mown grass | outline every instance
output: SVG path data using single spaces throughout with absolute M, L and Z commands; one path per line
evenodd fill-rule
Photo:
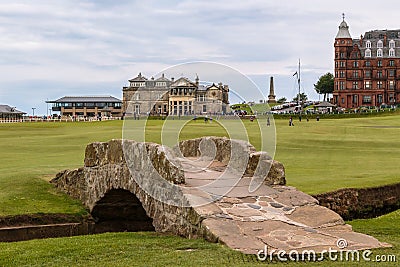
M 319 193 L 346 187 L 365 187 L 399 182 L 398 164 L 400 156 L 397 151 L 400 146 L 400 115 L 392 116 L 349 119 L 295 122 L 295 127 L 289 127 L 287 120 L 275 120 L 277 142 L 276 159 L 285 164 L 288 183 L 308 193 Z M 84 150 L 87 143 L 98 141 L 105 141 L 122 136 L 122 121 L 88 123 L 42 123 L 0 124 L 0 216 L 31 213 L 62 213 L 85 214 L 86 210 L 76 201 L 55 190 L 48 182 L 59 170 L 76 168 L 83 165 Z M 216 244 L 210 244 L 201 240 L 190 240 L 151 233 L 116 233 L 110 234 L 0 244 L 0 266 L 22 265 L 41 265 L 58 266 L 62 265 L 135 266 L 193 266 L 200 265 L 227 266 L 250 266 L 258 263 L 253 259 Z M 399 211 L 375 219 L 365 220 L 357 220 L 350 222 L 357 231 L 370 234 L 395 246 L 391 249 L 376 250 L 376 253 L 390 253 L 399 256 L 400 240 Z M 224 136 L 227 132 L 217 123 L 207 123 L 198 121 L 186 125 L 181 132 L 180 138 L 185 139 L 208 135 Z M 145 140 L 159 142 L 162 121 L 148 121 Z M 251 143 L 260 149 L 259 132 L 256 123 L 245 121 Z M 328 262 L 330 266 L 341 266 L 344 264 Z M 372 262 L 365 266 L 374 266 Z
M 275 120 L 277 145 L 275 158 L 285 164 L 288 184 L 296 187 L 308 193 L 319 193 L 347 187 L 368 187 L 399 182 L 398 164 L 400 155 L 397 150 L 400 146 L 398 135 L 400 131 L 400 116 L 389 116 L 358 119 L 350 119 L 295 122 L 295 127 L 289 127 L 287 120 Z M 0 204 L 0 216 L 28 213 L 84 213 L 80 204 L 59 193 L 47 182 L 60 170 L 76 168 L 83 165 L 84 150 L 87 143 L 98 141 L 107 141 L 113 138 L 122 138 L 122 121 L 108 121 L 110 122 L 78 123 L 40 123 L 0 124 Z M 179 139 L 185 139 L 208 135 L 227 136 L 226 130 L 215 122 L 206 124 L 202 120 L 187 124 L 182 130 Z M 161 142 L 162 120 L 152 120 L 146 124 L 146 141 Z M 255 122 L 244 121 L 250 142 L 260 149 L 259 130 Z M 223 121 L 228 126 L 232 121 Z

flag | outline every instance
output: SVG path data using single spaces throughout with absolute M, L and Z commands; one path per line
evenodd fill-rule
M 297 71 L 292 75 L 294 76 L 298 74 Z

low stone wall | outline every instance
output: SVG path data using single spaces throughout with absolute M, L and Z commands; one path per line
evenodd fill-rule
M 378 187 L 356 189 L 354 188 L 342 189 L 312 196 L 318 200 L 320 205 L 324 206 L 334 211 L 342 216 L 345 220 L 349 220 L 363 218 L 373 218 L 390 212 L 400 208 L 400 183 Z

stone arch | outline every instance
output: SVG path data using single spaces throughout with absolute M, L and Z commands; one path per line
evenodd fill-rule
M 153 219 L 149 217 L 136 195 L 125 189 L 110 189 L 105 193 L 103 197 L 96 202 L 91 210 L 91 214 L 96 223 L 95 230 L 96 233 L 104 232 L 139 231 L 154 231 Z

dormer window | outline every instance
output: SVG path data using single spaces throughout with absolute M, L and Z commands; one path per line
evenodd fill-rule
M 378 49 L 377 52 L 377 57 L 383 57 L 383 50 L 382 49 Z
M 383 44 L 382 40 L 379 40 L 377 43 L 377 48 L 383 48 Z
M 371 48 L 371 41 L 367 41 L 366 44 L 366 48 Z
M 366 49 L 365 52 L 365 57 L 371 57 L 371 50 L 370 49 Z
M 392 48 L 390 48 L 389 51 L 389 57 L 395 57 L 395 50 Z
M 389 43 L 389 48 L 395 48 L 395 41 L 394 40 L 390 40 Z

